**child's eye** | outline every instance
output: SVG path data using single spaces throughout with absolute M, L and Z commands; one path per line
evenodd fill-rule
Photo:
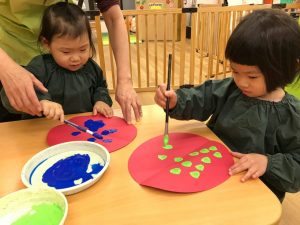
M 84 52 L 88 49 L 82 49 L 79 51 Z
M 258 77 L 256 76 L 249 76 L 250 79 L 256 79 Z
M 67 54 L 71 53 L 68 51 L 62 51 L 62 53 Z

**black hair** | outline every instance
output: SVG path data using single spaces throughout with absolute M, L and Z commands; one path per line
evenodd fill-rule
M 299 80 L 300 62 L 300 27 L 295 19 L 291 17 L 285 12 L 278 9 L 266 9 L 255 11 L 244 17 L 234 30 L 231 35 L 226 46 L 225 57 L 231 61 L 239 64 L 251 66 L 257 66 L 261 71 L 265 78 L 267 91 L 270 92 L 279 87 L 284 87 L 288 84 L 292 83 L 297 77 L 297 75 Z
M 72 3 L 64 2 L 58 2 L 58 3 L 51 5 L 45 9 L 42 19 L 40 32 L 38 40 L 41 44 L 44 37 L 50 44 L 55 35 L 60 36 L 58 37 L 65 36 L 69 36 L 73 38 L 76 38 L 80 36 L 85 33 L 87 33 L 92 51 L 92 56 L 94 56 L 96 51 L 92 39 L 92 33 L 89 21 L 83 10 L 78 6 Z

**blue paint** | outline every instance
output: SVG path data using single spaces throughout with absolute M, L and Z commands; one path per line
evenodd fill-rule
M 103 135 L 108 135 L 110 133 L 109 130 L 105 130 L 100 133 Z
M 96 142 L 96 138 L 88 138 L 87 141 L 94 142 Z
M 119 130 L 113 128 L 111 129 L 103 130 L 93 134 L 93 138 L 88 138 L 87 141 L 94 142 L 96 142 L 97 139 L 101 140 L 105 143 L 110 143 L 114 140 L 110 139 L 104 139 L 103 136 L 115 133 Z M 107 125 L 101 120 L 95 120 L 89 119 L 84 122 L 84 126 L 91 131 L 94 132 L 98 131 L 98 130 Z M 76 136 L 81 134 L 81 132 L 72 132 L 71 134 L 72 136 Z
M 85 121 L 84 126 L 88 128 L 90 130 L 94 132 L 101 128 L 105 126 L 105 124 L 102 120 L 98 120 L 94 121 L 92 119 L 88 119 L 90 120 Z
M 42 181 L 48 184 L 48 186 L 58 189 L 68 188 L 76 185 L 74 182 L 77 180 L 82 179 L 81 184 L 91 179 L 93 179 L 92 174 L 96 174 L 100 172 L 103 168 L 99 163 L 91 165 L 92 171 L 89 173 L 86 172 L 88 168 L 90 162 L 90 158 L 88 154 L 77 154 L 58 161 L 46 171 L 43 175 Z
M 72 132 L 71 135 L 73 136 L 77 136 L 82 132 L 79 132 L 75 131 L 77 132 Z
M 103 139 L 102 135 L 98 134 L 99 133 L 94 133 L 93 136 L 99 139 Z

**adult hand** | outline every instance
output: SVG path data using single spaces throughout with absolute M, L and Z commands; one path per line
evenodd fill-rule
M 116 100 L 119 104 L 121 108 L 124 118 L 127 122 L 129 124 L 133 123 L 132 122 L 131 113 L 131 108 L 133 108 L 134 114 L 137 122 L 141 119 L 142 115 L 142 110 L 140 101 L 134 89 L 133 89 L 131 81 L 127 81 L 129 82 L 122 82 L 122 84 L 118 84 L 116 89 L 116 93 L 115 98 Z
M 0 77 L 2 84 L 11 105 L 14 108 L 18 111 L 22 111 L 31 115 L 36 115 L 41 116 L 41 112 L 42 108 L 40 102 L 39 102 L 35 92 L 34 87 L 35 86 L 40 90 L 47 93 L 47 90 L 39 80 L 34 77 L 31 73 L 11 60 L 9 60 L 7 66 L 1 66 Z
M 239 159 L 238 161 L 234 163 L 234 164 L 229 170 L 229 174 L 232 175 L 245 171 L 247 171 L 245 175 L 241 178 L 241 181 L 244 182 L 251 178 L 255 179 L 261 176 L 265 173 L 267 167 L 268 161 L 268 160 L 267 156 L 260 154 L 253 153 L 245 154 L 240 153 L 236 152 L 231 152 L 231 154 L 235 157 Z

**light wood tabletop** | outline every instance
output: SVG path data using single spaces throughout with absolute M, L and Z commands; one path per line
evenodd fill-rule
M 240 182 L 241 174 L 233 176 L 223 183 L 212 189 L 203 192 L 182 194 L 164 191 L 139 185 L 133 180 L 128 171 L 128 160 L 133 151 L 141 144 L 154 137 L 163 134 L 164 128 L 165 112 L 157 105 L 143 106 L 143 119 L 135 124 L 137 128 L 137 137 L 127 146 L 111 154 L 111 161 L 108 169 L 97 183 L 80 193 L 68 196 L 69 210 L 65 225 L 103 224 L 110 225 L 142 225 L 155 224 L 190 225 L 194 224 L 209 225 L 263 225 L 278 224 L 281 216 L 281 205 L 274 194 L 258 179 L 249 181 L 245 183 Z M 0 197 L 25 187 L 21 181 L 20 175 L 23 166 L 33 155 L 48 147 L 46 143 L 47 132 L 53 127 L 59 125 L 59 122 L 42 118 L 38 119 L 4 123 L 0 123 Z M 169 119 L 169 132 L 187 132 L 197 134 L 215 140 L 220 141 L 204 124 L 198 121 L 180 121 Z M 123 116 L 117 108 L 114 115 Z M 73 114 L 66 117 L 71 118 Z

